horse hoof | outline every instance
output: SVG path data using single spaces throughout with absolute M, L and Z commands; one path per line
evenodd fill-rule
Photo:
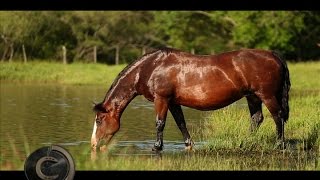
M 107 151 L 107 147 L 108 146 L 104 145 L 100 147 L 100 152 L 106 152 Z
M 186 151 L 191 152 L 191 151 L 194 152 L 195 151 L 193 147 L 194 146 L 189 145 L 191 146 L 186 146 L 185 149 Z
M 286 149 L 286 145 L 284 141 L 277 141 L 274 146 L 274 149 L 285 150 Z
M 157 152 L 162 151 L 162 147 L 154 146 L 152 149 L 152 151 L 156 151 Z
M 97 159 L 97 152 L 95 151 L 91 151 L 91 160 L 94 161 Z

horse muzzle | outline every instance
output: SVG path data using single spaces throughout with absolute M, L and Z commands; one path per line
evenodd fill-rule
M 98 148 L 101 152 L 106 151 L 107 146 L 111 139 L 112 139 L 113 135 L 107 135 L 103 138 L 101 139 L 97 139 L 94 135 L 91 139 L 91 150 L 93 151 L 97 151 Z
M 92 137 L 91 140 L 91 150 L 96 151 L 98 143 L 97 139 L 94 137 Z

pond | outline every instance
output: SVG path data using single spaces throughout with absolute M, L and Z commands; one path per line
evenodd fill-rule
M 41 147 L 52 144 L 57 144 L 75 151 L 80 145 L 82 149 L 90 150 L 90 141 L 95 114 L 92 110 L 93 105 L 93 101 L 98 102 L 102 101 L 108 88 L 107 86 L 94 86 L 90 85 L 74 86 L 51 84 L 19 84 L 1 83 L 1 111 L 0 148 L 2 158 L 9 159 L 14 158 L 13 150 L 22 155 L 28 154 Z M 152 153 L 151 148 L 155 140 L 155 113 L 153 103 L 148 101 L 141 96 L 137 96 L 129 105 L 124 112 L 121 119 L 121 127 L 118 133 L 114 136 L 113 143 L 115 149 L 121 149 L 129 147 L 134 147 L 136 154 Z M 169 151 L 184 150 L 184 145 L 182 136 L 170 113 L 169 112 L 166 126 L 164 132 L 164 151 Z M 202 135 L 194 130 L 200 127 L 208 112 L 199 111 L 183 107 L 185 118 L 191 135 L 195 141 L 199 141 Z M 196 142 L 196 145 L 201 145 L 201 142 Z

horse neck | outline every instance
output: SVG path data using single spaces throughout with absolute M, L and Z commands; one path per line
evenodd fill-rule
M 135 74 L 133 73 L 129 73 L 121 77 L 116 81 L 115 82 L 113 86 L 108 92 L 104 101 L 104 106 L 108 109 L 109 109 L 115 112 L 115 115 L 119 120 L 124 110 L 137 94 L 135 87 L 136 82 L 131 78 L 135 76 Z

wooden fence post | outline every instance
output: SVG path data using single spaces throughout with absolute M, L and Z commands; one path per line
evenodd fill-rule
M 117 45 L 116 48 L 115 60 L 115 64 L 118 65 L 119 63 L 119 45 Z
M 12 62 L 12 58 L 14 53 L 14 49 L 13 44 L 12 42 L 10 45 L 11 52 L 10 50 L 9 62 Z
M 27 63 L 27 58 L 24 44 L 22 44 L 22 50 L 24 63 Z
M 191 54 L 195 54 L 195 49 L 193 48 L 191 48 Z
M 65 46 L 62 46 L 62 52 L 63 60 L 63 64 L 67 64 L 67 60 L 66 55 L 67 51 Z
M 144 45 L 142 48 L 142 54 L 143 56 L 146 52 L 146 47 Z
M 93 59 L 94 63 L 97 63 L 97 46 L 94 46 L 93 49 Z

